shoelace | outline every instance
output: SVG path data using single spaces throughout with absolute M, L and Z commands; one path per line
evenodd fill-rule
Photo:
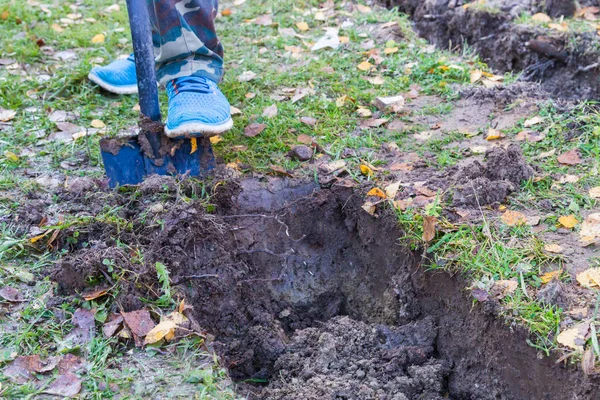
M 172 86 L 176 93 L 186 92 L 190 92 L 207 94 L 211 92 L 211 88 L 204 78 L 198 77 L 183 77 L 171 81 Z

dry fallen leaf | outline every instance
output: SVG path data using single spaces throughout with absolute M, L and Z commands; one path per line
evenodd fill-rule
M 385 187 L 385 193 L 388 198 L 392 200 L 394 200 L 395 197 L 399 190 L 401 183 L 400 181 L 393 183 Z
M 544 250 L 548 252 L 558 254 L 562 253 L 563 249 L 559 244 L 554 243 L 552 244 L 547 244 L 544 246 Z
M 59 375 L 55 381 L 50 384 L 51 385 L 42 392 L 45 393 L 63 397 L 73 397 L 80 392 L 82 387 L 82 383 L 80 379 L 74 374 L 70 372 L 67 372 L 62 375 Z
M 97 34 L 91 39 L 91 43 L 97 44 L 100 43 L 104 43 L 105 39 L 105 35 L 103 34 Z
M 9 286 L 6 286 L 0 289 L 0 297 L 7 301 L 12 302 L 21 302 L 25 301 L 24 297 L 23 296 L 18 290 L 14 288 Z
M 499 300 L 503 299 L 503 298 L 512 293 L 516 290 L 518 286 L 518 282 L 515 280 L 497 280 L 494 284 L 491 291 L 494 296 Z
M 269 26 L 273 25 L 273 21 L 272 16 L 271 14 L 267 14 L 260 16 L 255 19 L 255 24 L 262 26 Z
M 591 375 L 595 373 L 595 355 L 594 351 L 592 347 L 589 347 L 584 353 L 583 358 L 582 356 L 581 366 L 582 370 L 585 375 Z
M 93 300 L 97 298 L 101 297 L 107 294 L 108 293 L 108 289 L 104 288 L 98 289 L 99 288 L 84 292 L 80 295 L 87 301 Z
M 583 351 L 583 345 L 585 344 L 585 340 L 589 330 L 589 322 L 584 322 L 562 332 L 557 336 L 557 342 L 565 346 L 578 351 Z
M 488 141 L 500 139 L 505 137 L 505 135 L 501 132 L 498 130 L 493 128 L 489 128 L 488 131 L 486 138 Z
M 222 141 L 223 141 L 223 137 L 218 135 L 214 136 L 211 136 L 209 139 L 211 144 L 216 144 Z
M 359 64 L 358 64 L 357 68 L 362 71 L 369 71 L 373 66 L 370 62 L 366 61 L 364 61 Z
M 97 119 L 93 119 L 90 125 L 94 128 L 100 129 L 106 127 L 105 123 L 102 121 Z
M 371 8 L 368 6 L 360 4 L 357 4 L 356 6 L 359 11 L 360 12 L 364 14 L 369 13 L 371 13 Z
M 581 229 L 579 233 L 582 244 L 586 246 L 600 240 L 600 213 L 592 213 L 587 216 L 584 220 L 581 226 Z
M 600 199 L 600 186 L 596 187 L 594 187 L 589 190 L 589 196 L 594 199 Z
M 240 82 L 247 82 L 252 80 L 256 78 L 257 74 L 252 71 L 245 71 L 237 77 L 237 80 Z
M 436 217 L 430 216 L 423 216 L 423 229 L 422 240 L 426 242 L 429 242 L 434 239 L 435 236 L 437 220 Z
M 139 310 L 130 312 L 121 312 L 122 317 L 123 315 L 124 322 L 130 330 L 136 342 L 136 345 L 140 346 L 144 343 L 141 340 L 145 335 L 153 329 L 155 325 L 151 318 L 148 310 L 143 309 Z
M 248 137 L 254 137 L 261 133 L 265 130 L 266 126 L 265 124 L 253 123 L 246 127 L 244 131 L 244 135 Z
M 362 174 L 369 177 L 372 176 L 373 176 L 374 173 L 372 169 L 368 166 L 364 164 L 361 164 L 360 167 L 359 167 Z
M 373 113 L 372 112 L 370 109 L 362 107 L 359 106 L 359 107 L 356 111 L 357 114 L 362 117 L 365 118 L 371 117 Z
M 362 207 L 362 209 L 366 211 L 369 214 L 374 216 L 376 211 L 376 206 L 374 203 L 370 202 L 365 202 Z
M 531 16 L 531 18 L 532 20 L 540 22 L 547 23 L 552 21 L 551 16 L 550 18 L 547 14 L 541 13 L 537 13 Z
M 504 223 L 509 226 L 512 226 L 523 225 L 527 223 L 527 217 L 522 213 L 517 211 L 507 210 L 502 216 L 501 218 Z
M 559 278 L 562 273 L 562 270 L 557 270 L 553 271 L 547 272 L 540 276 L 541 281 L 545 284 L 551 281 L 555 278 Z
M 155 343 L 163 339 L 169 340 L 173 338 L 175 330 L 177 326 L 176 322 L 169 320 L 164 320 L 157 325 L 150 331 L 146 335 L 144 342 L 145 345 Z
M 559 220 L 560 225 L 566 228 L 571 229 L 575 227 L 578 223 L 578 221 L 574 215 L 570 215 L 566 216 L 563 216 L 559 217 L 558 222 Z
M 535 117 L 534 117 L 525 121 L 524 123 L 524 127 L 528 128 L 529 127 L 536 125 L 542 122 L 543 120 L 541 117 L 537 116 Z
M 571 150 L 562 154 L 557 157 L 557 161 L 561 164 L 566 165 L 576 165 L 581 163 L 581 159 L 577 151 L 578 150 Z
M 296 23 L 296 27 L 302 32 L 309 30 L 309 27 L 307 23 L 302 21 L 303 22 L 298 22 Z
M 16 115 L 16 111 L 5 109 L 1 107 L 0 108 L 0 122 L 7 122 L 13 119 Z
M 285 169 L 283 167 L 275 165 L 272 165 L 268 168 L 276 175 L 280 175 L 289 177 L 293 177 L 293 175 Z
M 576 278 L 580 285 L 589 288 L 596 287 L 600 287 L 600 268 L 590 268 L 583 271 L 576 275 Z
M 379 197 L 383 199 L 386 199 L 387 196 L 386 195 L 382 190 L 376 187 L 373 187 L 367 194 L 367 196 L 374 196 Z
M 268 118 L 272 118 L 276 117 L 278 113 L 278 109 L 275 103 L 273 105 L 266 107 L 263 112 L 262 116 Z

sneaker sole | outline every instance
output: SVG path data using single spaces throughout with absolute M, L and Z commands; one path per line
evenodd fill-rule
M 101 79 L 96 75 L 89 72 L 88 79 L 95 83 L 105 90 L 112 93 L 117 94 L 122 94 L 126 95 L 131 94 L 138 94 L 138 89 L 137 85 L 122 86 L 118 86 L 112 85 Z
M 171 138 L 192 137 L 208 137 L 217 135 L 225 132 L 229 130 L 233 127 L 233 120 L 230 118 L 220 125 L 212 125 L 196 122 L 185 124 L 174 129 L 170 129 L 165 125 L 165 135 Z

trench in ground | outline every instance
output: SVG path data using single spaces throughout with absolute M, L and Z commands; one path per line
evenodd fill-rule
M 527 333 L 506 326 L 493 303 L 474 304 L 465 289 L 466 283 L 462 278 L 439 272 L 427 272 L 419 251 L 410 251 L 393 214 L 371 217 L 360 208 L 361 200 L 350 188 L 317 189 L 313 183 L 294 183 L 280 178 L 264 183 L 254 180 L 242 181 L 236 193 L 226 192 L 220 199 L 223 215 L 207 217 L 184 213 L 166 229 L 168 236 L 156 238 L 163 256 L 171 260 L 174 283 L 185 291 L 193 305 L 196 318 L 215 338 L 215 346 L 233 378 L 240 383 L 240 392 L 253 398 L 320 399 L 333 398 L 362 399 L 549 399 L 590 398 L 578 373 L 556 366 L 550 357 L 540 358 L 534 349 L 526 344 Z

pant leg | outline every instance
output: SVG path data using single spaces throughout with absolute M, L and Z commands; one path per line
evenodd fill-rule
M 148 5 L 153 34 L 153 40 L 155 51 L 155 59 L 157 70 L 157 79 L 162 86 L 172 79 L 185 76 L 203 76 L 219 82 L 223 74 L 223 48 L 216 34 L 214 23 L 218 7 L 218 0 L 148 0 Z

